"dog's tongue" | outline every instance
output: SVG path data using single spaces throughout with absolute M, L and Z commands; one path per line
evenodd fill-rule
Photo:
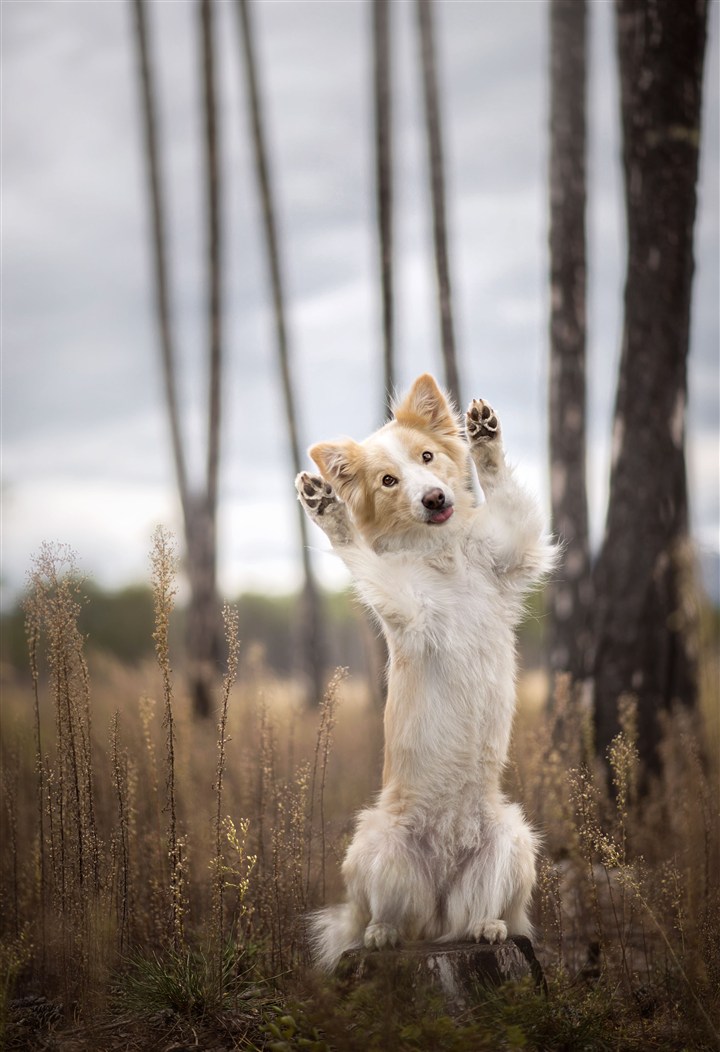
M 433 513 L 430 517 L 430 521 L 434 523 L 442 523 L 448 520 L 452 515 L 454 510 L 452 505 L 443 508 Z

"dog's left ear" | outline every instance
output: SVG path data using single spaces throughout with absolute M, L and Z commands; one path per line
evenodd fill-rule
M 407 395 L 394 408 L 395 421 L 405 426 L 434 431 L 449 436 L 457 436 L 459 432 L 456 416 L 448 400 L 431 374 L 424 374 L 416 379 Z

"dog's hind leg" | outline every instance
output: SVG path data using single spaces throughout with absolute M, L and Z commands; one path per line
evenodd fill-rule
M 359 816 L 357 831 L 343 863 L 343 874 L 350 899 L 366 905 L 369 919 L 364 936 L 364 944 L 369 950 L 394 946 L 405 939 L 418 939 L 433 921 L 436 910 L 434 887 L 426 862 L 421 853 L 414 849 L 406 830 L 402 829 L 394 818 L 378 807 L 364 812 Z
M 445 939 L 485 939 L 490 942 L 503 942 L 509 935 L 531 935 L 532 931 L 527 912 L 535 880 L 535 837 L 516 805 L 506 805 L 493 828 L 489 831 L 486 840 L 469 856 L 461 867 L 458 877 L 447 898 Z

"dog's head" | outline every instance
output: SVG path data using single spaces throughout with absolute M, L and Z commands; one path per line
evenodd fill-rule
M 360 444 L 349 439 L 320 443 L 309 449 L 310 456 L 347 506 L 354 521 L 369 543 L 374 544 L 380 539 L 421 531 L 442 529 L 471 506 L 472 499 L 467 487 L 467 449 L 461 438 L 456 414 L 432 376 L 425 374 L 417 379 L 406 396 L 394 407 L 393 420 Z

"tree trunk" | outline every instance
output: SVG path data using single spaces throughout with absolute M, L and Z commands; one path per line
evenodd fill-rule
M 186 631 L 187 677 L 193 712 L 196 717 L 209 718 L 214 708 L 213 688 L 216 681 L 223 652 L 223 633 L 221 612 L 216 583 L 216 546 L 214 517 L 206 494 L 191 496 L 188 520 L 186 524 L 186 569 L 190 587 L 190 594 L 186 614 Z
M 166 403 L 170 425 L 173 458 L 184 524 L 187 574 L 190 586 L 186 634 L 187 671 L 194 715 L 208 717 L 212 708 L 212 688 L 222 647 L 222 631 L 216 585 L 216 557 L 215 522 L 217 499 L 217 470 L 219 455 L 220 391 L 219 226 L 217 203 L 217 164 L 215 159 L 214 98 L 212 91 L 212 54 L 208 11 L 202 10 L 203 60 L 206 89 L 206 124 L 212 126 L 212 159 L 208 164 L 212 184 L 209 227 L 211 250 L 211 288 L 209 312 L 211 337 L 208 478 L 208 492 L 200 495 L 192 493 L 188 481 L 179 417 L 176 374 L 176 360 L 172 330 L 165 248 L 165 222 L 161 184 L 155 98 L 144 0 L 134 0 L 137 53 L 140 77 L 147 171 L 152 223 L 152 239 L 155 285 L 155 305 L 160 344 Z
M 213 712 L 213 687 L 222 653 L 222 630 L 217 583 L 217 517 L 221 411 L 222 337 L 220 202 L 220 167 L 218 157 L 214 37 L 212 0 L 200 0 L 198 9 L 201 47 L 205 157 L 207 259 L 208 411 L 207 468 L 205 493 L 193 496 L 186 522 L 187 567 L 190 584 L 186 638 L 189 682 L 194 714 L 206 718 Z
M 394 336 L 392 190 L 392 104 L 389 25 L 390 19 L 390 0 L 373 0 L 374 107 L 375 111 L 376 184 L 379 257 L 382 295 L 383 373 L 384 384 L 383 393 L 385 414 L 389 413 L 395 386 L 394 357 Z
M 445 207 L 444 162 L 437 80 L 437 68 L 434 38 L 432 0 L 417 0 L 417 11 L 421 48 L 422 75 L 432 202 L 434 243 L 445 385 L 455 404 L 460 407 L 460 384 L 457 364 L 453 318 Z
M 586 188 L 586 0 L 552 0 L 550 11 L 550 52 L 551 82 L 550 123 L 550 354 L 549 431 L 553 533 L 563 542 L 561 560 L 548 589 L 549 613 L 549 659 L 552 672 L 568 672 L 574 681 L 581 681 L 589 674 L 591 582 L 586 481 L 586 253 L 585 222 Z
M 220 168 L 218 150 L 213 14 L 213 0 L 201 0 L 199 9 L 202 46 L 203 106 L 204 117 L 207 251 L 207 322 L 209 365 L 207 475 L 207 501 L 214 545 L 218 490 L 221 408 L 222 341 L 220 189 Z
M 246 83 L 253 134 L 256 176 L 262 209 L 269 272 L 274 308 L 278 360 L 293 469 L 296 475 L 302 469 L 294 393 L 290 367 L 289 345 L 285 317 L 283 284 L 274 209 L 256 68 L 249 0 L 237 0 L 245 65 Z M 301 608 L 303 639 L 302 648 L 305 667 L 309 676 L 313 699 L 318 705 L 323 695 L 324 651 L 319 593 L 310 558 L 306 517 L 298 501 L 297 508 L 304 578 Z
M 155 293 L 155 309 L 160 345 L 166 405 L 170 424 L 173 458 L 182 509 L 185 516 L 188 498 L 188 487 L 178 410 L 174 344 L 171 321 L 165 251 L 165 225 L 156 122 L 155 94 L 152 76 L 145 9 L 145 0 L 134 0 L 135 22 L 135 34 L 140 81 L 146 165 L 152 227 L 152 245 Z
M 616 0 L 617 34 L 620 74 L 628 248 L 623 341 L 614 422 L 610 493 L 605 537 L 596 570 L 597 647 L 595 677 L 597 746 L 603 753 L 618 729 L 617 702 L 626 691 L 637 697 L 640 750 L 650 769 L 657 768 L 660 731 L 657 716 L 677 703 L 692 705 L 696 697 L 696 662 L 689 625 L 688 583 L 683 572 L 689 557 L 687 496 L 684 451 L 688 353 L 702 82 L 707 16 L 707 0 L 647 0 Z

